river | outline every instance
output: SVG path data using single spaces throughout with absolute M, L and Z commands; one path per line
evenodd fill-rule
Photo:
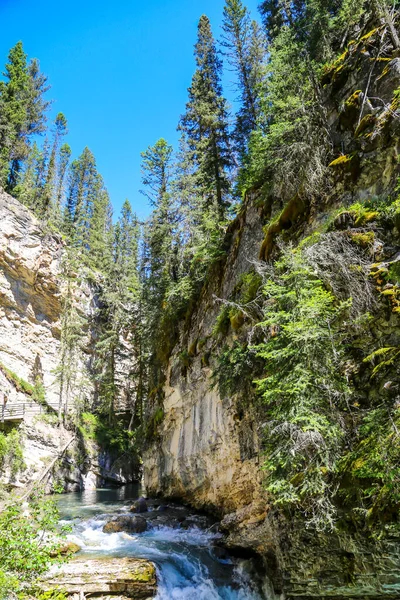
M 108 556 L 145 558 L 155 563 L 157 569 L 158 589 L 157 600 L 265 600 L 269 594 L 255 590 L 254 578 L 251 574 L 250 562 L 231 558 L 216 545 L 221 536 L 214 529 L 208 530 L 201 529 L 195 524 L 186 529 L 180 527 L 159 526 L 149 523 L 148 530 L 141 534 L 114 533 L 110 534 L 103 533 L 102 529 L 105 523 L 118 514 L 128 511 L 130 505 L 140 494 L 140 488 L 134 485 L 123 488 L 90 490 L 60 496 L 58 503 L 62 521 L 72 525 L 72 531 L 67 538 L 82 547 L 81 553 L 87 556 L 98 557 Z

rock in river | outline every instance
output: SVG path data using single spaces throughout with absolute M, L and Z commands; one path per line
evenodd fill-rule
M 130 511 L 136 513 L 145 513 L 148 511 L 148 507 L 147 502 L 145 498 L 141 497 L 131 506 Z
M 116 599 L 121 597 L 133 598 L 137 600 L 150 600 L 156 596 L 156 573 L 154 565 L 147 560 L 132 558 L 86 559 L 80 558 L 59 566 L 54 566 L 43 579 L 40 587 L 45 591 L 57 588 L 64 590 L 70 596 L 81 593 L 95 596 L 98 600 L 108 598 Z
M 136 533 L 142 533 L 147 530 L 147 525 L 146 520 L 140 517 L 136 516 L 123 515 L 114 520 L 107 523 L 103 528 L 103 533 L 115 533 L 119 532 Z

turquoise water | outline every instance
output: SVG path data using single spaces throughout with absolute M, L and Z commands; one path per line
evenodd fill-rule
M 82 548 L 81 552 L 86 555 L 96 557 L 133 557 L 149 559 L 156 564 L 158 579 L 158 593 L 155 600 L 263 600 L 268 596 L 256 590 L 250 571 L 250 563 L 246 561 L 237 562 L 227 556 L 220 558 L 215 549 L 215 545 L 221 535 L 212 531 L 204 531 L 195 526 L 191 527 L 187 530 L 163 526 L 152 526 L 150 522 L 148 530 L 141 534 L 132 534 L 120 533 L 106 534 L 102 532 L 103 525 L 116 515 L 128 511 L 131 501 L 139 498 L 140 492 L 139 486 L 128 486 L 120 489 L 105 489 L 68 494 L 60 497 L 59 506 L 62 519 L 72 525 L 72 532 L 68 537 Z

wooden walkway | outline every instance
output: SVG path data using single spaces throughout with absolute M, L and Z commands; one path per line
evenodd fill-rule
M 8 402 L 0 405 L 0 422 L 11 421 L 21 421 L 26 418 L 48 412 L 48 409 L 35 401 L 26 399 L 26 401 Z M 58 405 L 49 404 L 49 407 L 58 413 Z

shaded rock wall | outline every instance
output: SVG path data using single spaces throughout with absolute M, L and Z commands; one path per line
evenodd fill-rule
M 331 218 L 336 208 L 379 196 L 384 198 L 394 192 L 399 174 L 398 157 L 400 122 L 395 92 L 399 87 L 399 58 L 386 48 L 385 59 L 375 61 L 381 28 L 371 32 L 361 31 L 358 41 L 351 43 L 341 59 L 325 71 L 322 90 L 332 150 L 331 163 L 327 168 L 327 185 L 323 193 L 306 199 L 296 211 L 286 211 L 279 198 L 261 197 L 261 192 L 249 194 L 242 212 L 230 228 L 231 239 L 226 263 L 215 271 L 202 292 L 188 325 L 182 324 L 178 342 L 171 355 L 166 373 L 164 416 L 153 442 L 144 455 L 144 482 L 149 493 L 182 498 L 196 507 L 209 509 L 223 515 L 222 528 L 228 536 L 228 545 L 233 549 L 259 554 L 277 593 L 283 593 L 285 598 L 393 598 L 400 598 L 400 560 L 396 549 L 397 539 L 381 541 L 366 538 L 354 531 L 328 534 L 307 531 L 303 522 L 289 522 L 279 511 L 271 508 L 262 486 L 262 456 L 258 432 L 264 416 L 238 395 L 224 395 L 213 385 L 212 372 L 216 363 L 212 358 L 226 342 L 231 344 L 239 335 L 232 329 L 216 348 L 212 330 L 221 307 L 220 299 L 229 300 L 241 274 L 249 270 L 253 261 L 272 260 L 276 254 L 277 235 L 295 243 L 321 227 Z M 399 318 L 383 307 L 374 332 L 378 340 L 389 332 Z M 393 256 L 400 250 L 399 233 L 391 230 L 378 250 L 381 256 Z M 190 359 L 182 365 L 182 352 Z M 263 228 L 266 218 L 274 225 Z M 372 99 L 364 102 L 365 90 Z M 371 264 L 376 260 L 372 251 Z
M 263 236 L 260 212 L 253 204 L 245 209 L 232 228 L 231 252 L 222 272 L 217 275 L 201 297 L 188 331 L 182 331 L 181 338 L 170 359 L 165 390 L 164 411 L 165 417 L 158 431 L 158 442 L 144 456 L 144 483 L 150 495 L 155 493 L 182 498 L 199 508 L 209 507 L 225 514 L 257 501 L 261 495 L 257 432 L 251 411 L 245 414 L 239 411 L 236 398 L 222 397 L 211 382 L 212 370 L 203 360 L 214 344 L 211 333 L 221 306 L 217 298 L 228 298 L 242 274 L 247 272 L 257 255 Z M 179 356 L 180 351 L 191 347 L 192 358 L 189 369 L 183 369 Z

